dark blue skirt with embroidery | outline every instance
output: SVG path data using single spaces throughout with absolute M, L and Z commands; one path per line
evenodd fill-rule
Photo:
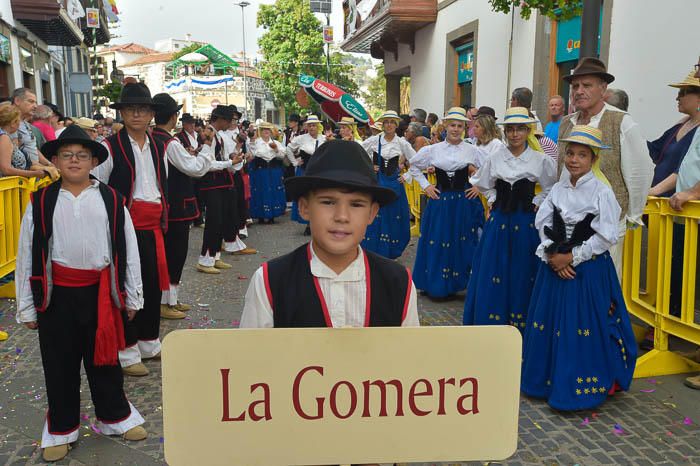
M 251 190 L 250 207 L 250 214 L 251 218 L 264 219 L 270 219 L 284 215 L 286 208 L 286 197 L 283 182 L 283 167 L 268 168 L 252 167 L 249 172 Z
M 292 203 L 291 214 L 291 219 L 296 222 L 302 224 L 308 224 L 308 221 L 304 220 L 300 215 L 298 209 L 298 204 L 295 198 Z M 304 176 L 305 170 L 303 165 L 295 168 L 295 176 Z
M 541 262 L 531 300 L 524 342 L 521 388 L 526 395 L 545 399 L 554 408 L 560 410 L 577 410 L 594 408 L 604 402 L 615 381 L 625 390 L 629 388 L 636 363 L 636 343 L 616 272 L 610 256 L 607 252 L 577 266 L 575 280 L 563 280 L 546 264 Z
M 373 223 L 368 226 L 362 245 L 365 249 L 391 259 L 399 258 L 410 241 L 410 213 L 405 188 L 398 180 L 398 172 L 393 175 L 385 175 L 380 171 L 378 175 L 379 185 L 392 189 L 398 196 L 397 200 L 381 208 Z
M 430 297 L 445 297 L 466 289 L 474 253 L 484 224 L 484 211 L 480 198 L 468 199 L 463 191 L 443 191 L 437 200 L 429 199 L 421 221 L 421 231 L 413 271 L 413 278 L 416 288 L 425 291 Z
M 538 268 L 539 258 L 534 254 L 540 242 L 538 234 L 534 225 L 535 213 L 519 211 L 507 214 L 497 208 L 492 210 L 475 253 L 465 301 L 463 320 L 464 325 L 502 325 L 509 324 L 517 327 L 522 333 L 525 328 L 530 297 Z

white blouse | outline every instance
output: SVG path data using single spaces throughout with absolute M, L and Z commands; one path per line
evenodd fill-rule
M 380 153 L 379 146 L 381 143 L 381 151 L 380 155 L 384 160 L 389 160 L 402 155 L 409 161 L 414 157 L 416 153 L 411 144 L 402 137 L 395 135 L 391 141 L 386 141 L 384 137 L 384 133 L 373 136 L 365 140 L 362 145 L 371 158 L 374 152 Z
M 479 160 L 481 166 L 484 160 L 489 157 L 495 152 L 506 146 L 500 139 L 492 139 L 489 143 L 482 145 L 477 144 L 473 147 L 476 147 L 479 153 Z
M 512 185 L 519 180 L 525 178 L 533 182 L 539 182 L 542 191 L 534 197 L 533 204 L 539 206 L 544 200 L 556 181 L 557 167 L 554 161 L 543 153 L 535 151 L 528 147 L 520 156 L 515 157 L 505 145 L 486 159 L 478 171 L 469 180 L 471 184 L 479 189 L 486 196 L 489 206 L 496 200 L 496 191 L 495 187 L 497 178 L 503 180 Z
M 470 144 L 461 141 L 457 144 L 452 144 L 446 141 L 437 144 L 425 146 L 419 150 L 411 161 L 409 172 L 420 185 L 424 189 L 430 185 L 422 171 L 431 166 L 442 170 L 451 176 L 457 171 L 471 164 L 478 168 L 479 164 L 478 157 L 479 157 L 478 150 Z
M 596 232 L 593 236 L 579 246 L 573 248 L 573 265 L 575 266 L 607 251 L 618 241 L 619 223 L 621 209 L 612 190 L 595 176 L 591 171 L 577 181 L 576 186 L 572 185 L 568 177 L 555 184 L 547 197 L 540 207 L 537 213 L 535 223 L 540 235 L 541 243 L 535 252 L 544 262 L 548 261 L 544 249 L 554 242 L 544 234 L 544 226 L 552 227 L 554 209 L 558 209 L 566 226 L 567 239 L 571 235 L 576 224 L 581 221 L 590 213 L 595 215 L 590 227 Z
M 280 159 L 284 159 L 286 152 L 284 145 L 281 142 L 271 139 L 267 143 L 260 137 L 255 139 L 255 142 L 250 147 L 250 151 L 254 157 L 258 157 L 268 162 L 276 158 Z M 273 142 L 276 144 L 276 148 L 272 149 L 269 144 Z
M 292 164 L 293 166 L 297 166 L 301 163 L 296 158 L 300 151 L 306 152 L 308 154 L 313 154 L 317 148 L 317 147 L 326 142 L 326 137 L 320 133 L 315 139 L 307 133 L 294 137 L 286 148 L 286 154 L 288 159 Z

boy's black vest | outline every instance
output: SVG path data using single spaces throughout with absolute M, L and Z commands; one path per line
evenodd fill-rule
M 230 189 L 233 185 L 233 178 L 231 174 L 228 170 L 219 170 L 215 171 L 211 171 L 201 178 L 199 182 L 199 190 L 225 189 Z M 223 161 L 223 142 L 215 129 L 214 142 L 214 150 L 215 160 L 219 161 Z
M 52 287 L 50 239 L 52 235 L 54 212 L 61 186 L 61 182 L 56 182 L 32 194 L 32 203 L 34 227 L 32 243 L 32 275 L 29 279 L 34 303 L 37 310 L 42 311 L 46 310 L 50 302 Z M 124 281 L 126 274 L 127 259 L 124 226 L 125 216 L 124 212 L 125 198 L 114 189 L 100 182 L 99 189 L 108 216 L 111 247 L 111 270 L 110 279 L 112 300 L 119 308 L 124 309 L 125 303 Z
M 194 191 L 194 180 L 187 175 L 178 170 L 173 164 L 168 161 L 168 221 L 189 221 L 199 217 L 199 212 Z M 154 140 L 162 143 L 166 149 L 169 143 L 175 138 L 163 129 L 155 128 L 152 133 Z
M 286 255 L 263 264 L 266 291 L 273 311 L 274 327 L 332 327 L 329 316 L 324 311 L 314 280 L 310 267 L 311 248 L 307 244 Z M 369 284 L 367 291 L 371 300 L 367 318 L 369 326 L 379 327 L 386 326 L 401 326 L 406 314 L 411 290 L 411 279 L 409 271 L 395 262 L 370 252 L 364 251 Z
M 185 149 L 197 149 L 197 147 L 193 147 L 192 145 L 189 136 L 185 131 L 183 128 L 183 130 L 175 134 L 175 136 L 181 143 Z
M 131 208 L 135 178 L 135 159 L 126 128 L 122 130 L 106 139 L 110 149 L 113 162 L 113 168 L 107 183 L 126 198 L 127 207 Z M 163 228 L 167 228 L 167 215 L 168 195 L 167 179 L 165 167 L 165 144 L 161 141 L 155 139 L 148 133 L 151 155 L 163 207 L 162 220 Z

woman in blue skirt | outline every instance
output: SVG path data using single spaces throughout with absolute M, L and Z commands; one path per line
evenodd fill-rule
M 543 202 L 556 179 L 557 166 L 553 160 L 532 147 L 539 149 L 533 134 L 535 120 L 529 116 L 527 109 L 520 107 L 509 108 L 502 122 L 508 145 L 493 152 L 469 181 L 486 196 L 491 211 L 475 253 L 465 301 L 463 321 L 464 325 L 513 325 L 523 332 L 527 321 L 527 311 L 538 265 L 538 260 L 534 253 L 539 243 L 539 238 L 534 224 L 536 208 Z M 535 183 L 540 185 L 542 191 L 535 196 Z
M 250 170 L 249 174 L 251 190 L 250 209 L 251 218 L 257 218 L 261 224 L 266 223 L 274 223 L 274 218 L 283 215 L 286 209 L 286 199 L 283 180 L 285 149 L 282 143 L 273 139 L 272 134 L 273 124 L 265 122 L 258 125 L 258 136 L 250 147 Z
M 476 189 L 472 189 L 467 179 L 478 169 L 479 152 L 473 145 L 465 143 L 462 137 L 467 119 L 465 110 L 459 106 L 449 109 L 443 120 L 447 133 L 446 141 L 423 147 L 411 161 L 410 174 L 417 180 L 429 199 L 421 223 L 421 232 L 413 272 L 413 278 L 416 288 L 435 298 L 444 298 L 466 289 L 473 256 L 484 221 L 484 210 Z M 437 182 L 435 186 L 429 183 L 422 171 L 434 166 Z
M 559 141 L 567 144 L 565 155 L 566 170 L 538 211 L 535 223 L 542 241 L 537 250 L 537 256 L 542 260 L 531 299 L 525 338 L 521 388 L 526 395 L 545 399 L 554 409 L 565 410 L 591 409 L 601 404 L 609 394 L 619 389 L 627 390 L 632 379 L 636 358 L 636 344 L 615 268 L 608 251 L 618 240 L 621 209 L 607 181 L 597 167 L 600 149 L 604 148 L 601 130 L 587 126 L 575 126 L 568 138 Z
M 364 141 L 362 145 L 373 159 L 380 186 L 387 187 L 393 190 L 398 196 L 397 200 L 381 208 L 373 223 L 367 228 L 362 247 L 370 251 L 392 259 L 398 258 L 402 254 L 410 239 L 410 215 L 407 197 L 402 181 L 400 172 L 406 161 L 411 159 L 415 155 L 415 151 L 403 137 L 399 137 L 396 133 L 400 119 L 396 111 L 388 110 L 377 120 L 382 122 L 383 132 Z
M 304 174 L 306 165 L 317 148 L 326 141 L 325 136 L 319 133 L 323 126 L 317 116 L 312 114 L 307 116 L 304 126 L 306 133 L 293 138 L 286 148 L 287 157 L 295 168 L 295 176 L 303 176 Z M 299 215 L 296 199 L 292 202 L 291 219 L 301 224 L 308 225 L 308 222 Z M 307 225 L 304 235 L 308 236 L 310 231 Z

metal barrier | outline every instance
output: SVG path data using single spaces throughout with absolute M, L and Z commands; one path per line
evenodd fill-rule
M 667 198 L 649 197 L 645 211 L 648 218 L 646 233 L 642 228 L 628 232 L 625 240 L 622 287 L 628 311 L 654 329 L 654 349 L 638 358 L 634 376 L 637 378 L 700 371 L 700 365 L 669 350 L 668 345 L 669 336 L 674 336 L 700 346 L 700 322 L 695 320 L 696 284 L 696 270 L 698 254 L 698 222 L 700 218 L 700 202 L 688 202 L 680 213 L 671 209 Z M 682 292 L 680 298 L 680 316 L 670 315 L 671 295 L 672 258 L 674 223 L 684 227 L 684 237 L 674 239 L 683 242 Z M 638 335 L 641 329 L 635 329 Z

